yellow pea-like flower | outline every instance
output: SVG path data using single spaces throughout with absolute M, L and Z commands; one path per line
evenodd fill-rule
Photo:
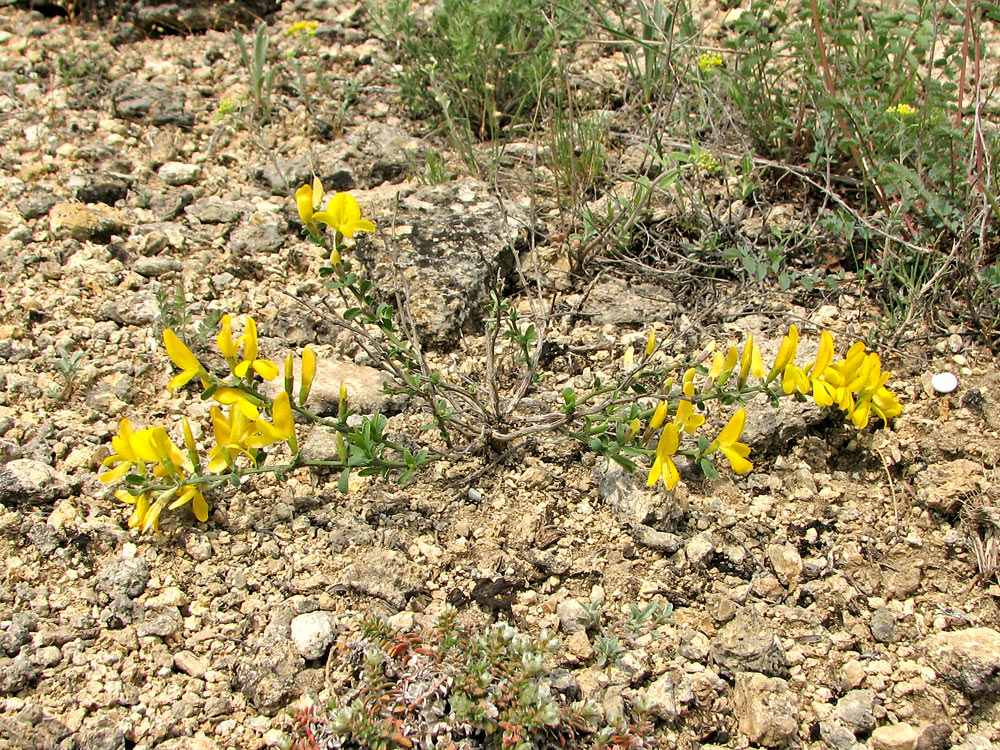
M 744 474 L 752 470 L 753 465 L 747 458 L 750 452 L 750 447 L 738 441 L 746 424 L 746 410 L 741 408 L 734 414 L 715 440 L 711 443 L 706 451 L 706 456 L 720 449 L 728 460 L 733 470 L 738 474 Z
M 654 486 L 661 477 L 667 490 L 673 489 L 679 481 L 679 473 L 671 457 L 675 454 L 679 445 L 679 436 L 677 424 L 671 423 L 664 427 L 658 440 L 655 457 L 647 479 L 646 486 Z
M 163 331 L 163 339 L 168 355 L 175 365 L 182 371 L 168 382 L 168 390 L 172 394 L 179 388 L 183 386 L 196 376 L 200 378 L 204 387 L 208 386 L 207 373 L 196 357 L 171 328 Z
M 231 321 L 231 316 L 227 314 L 222 316 L 220 330 L 217 336 L 217 344 L 221 354 L 225 357 L 231 371 L 235 369 L 237 365 L 238 357 L 237 348 L 232 336 Z
M 376 231 L 374 223 L 361 219 L 361 210 L 354 196 L 349 193 L 340 192 L 335 194 L 330 200 L 325 211 L 315 213 L 312 217 L 314 221 L 323 223 L 333 227 L 336 232 L 347 238 L 352 238 L 357 231 Z
M 758 379 L 762 379 L 765 373 L 759 348 L 755 345 L 752 332 L 748 337 L 743 353 L 740 359 L 740 369 L 738 381 L 739 388 L 742 389 L 751 373 Z
M 315 217 L 315 211 L 320 206 L 323 195 L 323 187 L 319 178 L 315 177 L 312 184 L 302 185 L 295 193 L 296 204 L 301 219 L 312 236 L 320 237 L 320 230 Z
M 783 338 L 778 355 L 772 368 L 767 377 L 765 382 L 769 383 L 775 379 L 777 375 L 784 372 L 786 367 L 793 361 L 796 355 L 799 339 L 798 331 L 796 325 L 791 325 L 788 334 Z
M 247 321 L 244 334 L 237 340 L 237 344 L 242 343 L 244 348 L 243 360 L 232 370 L 236 376 L 242 378 L 252 369 L 265 380 L 269 381 L 278 376 L 278 366 L 269 360 L 258 358 L 258 341 L 256 323 L 251 316 Z

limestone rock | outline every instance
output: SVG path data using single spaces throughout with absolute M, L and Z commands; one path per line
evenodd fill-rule
M 514 254 L 525 248 L 530 219 L 513 204 L 500 204 L 486 183 L 469 178 L 443 184 L 402 190 L 395 216 L 395 237 L 391 240 L 392 251 L 387 251 L 382 244 L 365 239 L 359 242 L 353 252 L 379 287 L 408 292 L 407 303 L 422 343 L 448 350 L 454 346 L 457 335 L 464 330 L 478 330 L 481 326 L 480 315 L 485 308 L 490 286 L 496 273 L 504 274 L 512 267 Z
M 291 622 L 291 639 L 297 653 L 305 659 L 310 661 L 320 658 L 325 655 L 336 636 L 336 624 L 332 615 L 325 611 L 315 611 L 298 615 Z
M 113 235 L 124 231 L 124 224 L 115 210 L 103 204 L 88 205 L 72 203 L 56 203 L 49 211 L 49 228 L 56 237 L 68 237 L 81 241 L 108 242 Z
M 677 699 L 678 683 L 674 673 L 667 672 L 662 675 L 647 688 L 645 693 L 649 714 L 663 721 L 670 722 L 676 721 L 682 715 L 682 707 Z
M 72 489 L 69 477 L 45 463 L 31 459 L 23 458 L 8 461 L 0 472 L 0 503 L 8 504 L 15 503 L 46 504 L 69 495 Z
M 803 570 L 803 562 L 798 550 L 791 544 L 771 544 L 767 550 L 768 558 L 775 573 L 782 585 L 789 587 L 797 583 Z
M 876 703 L 874 690 L 863 689 L 849 691 L 837 701 L 835 712 L 836 718 L 856 734 L 872 731 L 876 723 L 875 710 Z
M 906 723 L 880 726 L 872 732 L 869 742 L 870 750 L 915 750 L 920 734 L 917 729 Z
M 917 499 L 929 509 L 951 515 L 960 509 L 963 499 L 986 488 L 982 465 L 968 459 L 961 458 L 950 462 L 930 464 L 915 476 L 914 481 L 917 488 Z
M 798 730 L 798 710 L 794 696 L 785 680 L 756 673 L 740 672 L 735 675 L 733 694 L 733 705 L 740 732 L 753 743 L 773 747 L 783 746 L 795 738 Z
M 35 188 L 25 194 L 17 200 L 16 207 L 24 219 L 28 220 L 38 218 L 47 215 L 52 208 L 54 206 L 61 202 L 59 197 L 53 193 L 41 188 Z
M 757 672 L 767 675 L 776 676 L 784 674 L 786 670 L 786 655 L 777 634 L 766 624 L 761 616 L 751 607 L 743 607 L 730 622 L 725 625 L 713 641 L 711 654 L 721 673 L 731 675 L 741 672 Z
M 298 695 L 296 676 L 304 665 L 303 659 L 295 654 L 289 641 L 269 641 L 265 639 L 255 639 L 246 655 L 237 660 L 235 667 L 235 684 L 256 709 L 268 715 L 274 715 Z
M 391 410 L 393 398 L 382 389 L 387 377 L 375 368 L 358 365 L 348 361 L 324 358 L 318 358 L 316 373 L 309 397 L 309 403 L 314 412 L 322 416 L 333 416 L 338 414 L 341 382 L 346 386 L 348 406 L 351 410 L 359 414 L 384 413 Z M 284 388 L 281 377 L 263 385 L 263 393 L 272 399 Z
M 585 614 L 585 610 L 583 605 L 578 599 L 566 599 L 559 602 L 556 608 L 556 613 L 559 618 L 559 626 L 561 631 L 567 634 L 571 634 L 586 630 L 582 621 Z
M 827 746 L 836 750 L 852 750 L 858 742 L 853 732 L 840 722 L 835 720 L 826 720 L 819 723 L 820 736 Z
M 897 624 L 895 616 L 885 607 L 881 607 L 873 612 L 871 620 L 871 630 L 874 640 L 880 643 L 888 643 L 897 639 Z
M 657 530 L 645 525 L 639 524 L 633 530 L 633 538 L 639 545 L 663 551 L 671 555 L 683 546 L 684 540 L 678 535 L 667 532 Z
M 185 111 L 186 95 L 183 90 L 163 88 L 131 77 L 123 77 L 114 83 L 111 89 L 112 108 L 115 115 L 121 119 L 145 122 L 156 126 L 173 124 L 187 127 L 193 124 L 194 120 L 193 116 Z
M 133 599 L 139 596 L 144 592 L 150 577 L 150 566 L 144 559 L 136 558 L 117 557 L 108 562 L 98 575 L 95 588 L 106 593 L 111 597 L 122 596 Z
M 158 169 L 158 176 L 167 184 L 173 186 L 181 186 L 191 184 L 198 180 L 201 174 L 201 167 L 195 164 L 188 164 L 180 162 L 167 162 Z
M 943 679 L 962 691 L 967 697 L 974 698 L 1000 688 L 1000 633 L 990 628 L 969 628 L 963 630 L 939 633 L 928 638 L 925 643 L 928 656 L 933 666 Z

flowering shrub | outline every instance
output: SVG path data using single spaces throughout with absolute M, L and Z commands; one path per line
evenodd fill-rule
M 633 472 L 640 462 L 649 462 L 646 484 L 675 488 L 682 478 L 675 459 L 682 455 L 711 479 L 718 476 L 715 460 L 720 453 L 736 474 L 751 472 L 750 447 L 741 440 L 747 417 L 745 405 L 735 410 L 719 432 L 712 431 L 706 416 L 710 403 L 743 404 L 762 393 L 775 405 L 780 398 L 813 399 L 818 407 L 839 409 L 856 428 L 866 428 L 874 415 L 886 424 L 901 412 L 900 402 L 886 386 L 891 373 L 883 371 L 879 357 L 858 341 L 836 362 L 833 335 L 823 331 L 815 360 L 798 365 L 799 331 L 791 326 L 769 371 L 751 333 L 741 351 L 734 345 L 718 351 L 714 342 L 691 361 L 669 361 L 651 333 L 640 358 L 630 346 L 622 357 L 623 370 L 608 384 L 595 377 L 583 393 L 567 386 L 547 415 L 519 409 L 522 397 L 536 380 L 539 347 L 544 343 L 544 321 L 540 316 L 524 328 L 514 307 L 495 289 L 487 329 L 487 361 L 493 363 L 489 381 L 475 387 L 451 382 L 430 367 L 411 329 L 397 327 L 394 307 L 376 297 L 375 284 L 354 272 L 344 253 L 356 233 L 374 231 L 352 194 L 336 193 L 322 211 L 323 185 L 318 180 L 295 191 L 297 209 L 311 240 L 326 251 L 331 265 L 321 270 L 327 287 L 344 305 L 332 307 L 330 322 L 347 331 L 389 378 L 388 388 L 422 403 L 440 440 L 414 452 L 385 438 L 386 419 L 377 413 L 348 424 L 347 393 L 342 385 L 337 419 L 321 418 L 309 410 L 308 399 L 316 371 L 316 354 L 306 346 L 301 355 L 299 387 L 294 389 L 294 356 L 289 352 L 284 363 L 284 389 L 272 399 L 261 392 L 260 382 L 276 380 L 282 368 L 260 355 L 255 319 L 247 317 L 242 335 L 233 340 L 233 318 L 223 315 L 215 342 L 229 372 L 221 375 L 207 368 L 171 328 L 162 333 L 166 352 L 179 372 L 166 385 L 171 394 L 195 381 L 201 386 L 201 399 L 216 402 L 208 409 L 214 441 L 203 458 L 187 419 L 182 421 L 184 451 L 175 445 L 163 425 L 137 430 L 124 418 L 100 479 L 109 484 L 124 480 L 127 488 L 115 496 L 135 507 L 128 526 L 156 531 L 162 512 L 189 504 L 199 522 L 209 517 L 205 492 L 257 473 L 285 473 L 301 467 L 321 467 L 340 471 L 339 487 L 346 492 L 351 473 L 408 479 L 425 462 L 480 453 L 501 456 L 543 432 L 574 441 Z M 305 460 L 298 448 L 296 420 L 313 423 L 335 432 L 338 457 L 332 460 Z M 510 395 L 500 398 L 501 366 L 517 383 Z M 289 455 L 282 464 L 267 459 L 280 448 Z

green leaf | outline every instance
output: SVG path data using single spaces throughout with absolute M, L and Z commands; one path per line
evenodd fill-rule
M 616 452 L 609 454 L 609 457 L 616 463 L 630 473 L 634 472 L 636 468 L 635 463 L 620 454 Z
M 714 481 L 718 479 L 719 477 L 718 473 L 711 460 L 704 456 L 699 462 L 700 467 L 707 478 Z
M 338 488 L 341 493 L 346 495 L 348 491 L 350 474 L 350 469 L 345 468 L 341 474 L 338 481 Z
M 358 307 L 352 307 L 345 310 L 343 314 L 344 319 L 348 321 L 352 321 L 362 313 L 362 309 Z

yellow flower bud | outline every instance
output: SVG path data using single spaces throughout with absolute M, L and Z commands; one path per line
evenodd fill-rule
M 286 358 L 284 369 L 284 391 L 291 397 L 294 385 L 293 356 L 291 352 L 289 352 Z
M 304 405 L 308 399 L 317 369 L 317 360 L 315 352 L 311 348 L 307 347 L 303 350 L 302 357 L 301 382 L 299 394 L 299 401 L 300 405 Z
M 645 355 L 647 358 L 652 355 L 655 350 L 656 346 L 656 342 L 655 333 L 651 330 L 649 335 L 648 340 L 645 351 Z
M 347 415 L 347 393 L 346 384 L 342 381 L 340 385 L 339 396 L 339 417 L 342 421 L 346 419 Z

